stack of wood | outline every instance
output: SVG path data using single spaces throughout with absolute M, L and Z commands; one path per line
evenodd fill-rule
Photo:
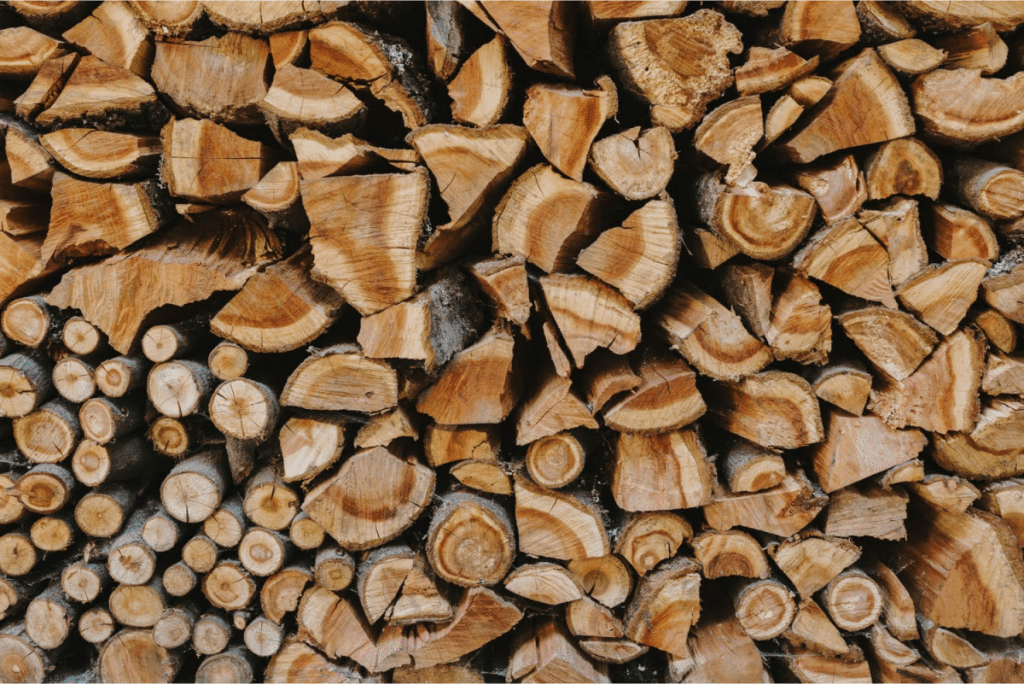
M 1024 319 L 1024 37 L 1024 2 L 585 2 L 105 1 L 8 0 L 0 19 L 0 681 L 461 681 L 883 682 L 1024 681 L 1024 357 L 1017 347 Z

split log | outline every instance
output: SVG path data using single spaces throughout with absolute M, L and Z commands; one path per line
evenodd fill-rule
M 999 246 L 995 235 L 988 221 L 974 213 L 951 204 L 931 204 L 929 235 L 931 246 L 938 254 L 948 260 L 979 258 L 993 263 L 999 257 Z
M 635 97 L 650 104 L 652 123 L 665 127 L 674 133 L 693 127 L 704 116 L 707 104 L 720 96 L 733 83 L 733 76 L 728 64 L 728 54 L 739 54 L 742 50 L 739 31 L 718 13 L 710 11 L 700 11 L 687 17 L 618 23 L 609 34 L 608 49 L 609 58 L 624 88 Z M 665 41 L 667 36 L 680 43 L 676 46 Z
M 585 592 L 592 598 L 608 608 L 613 608 L 620 605 L 629 598 L 633 588 L 632 578 L 625 563 L 616 555 L 605 555 L 591 558 L 577 558 L 569 561 L 569 568 L 580 582 Z
M 515 480 L 515 516 L 520 551 L 529 555 L 568 560 L 606 556 L 610 550 L 608 538 L 595 507 L 570 494 L 550 491 L 536 485 L 518 476 Z
M 777 371 L 766 371 L 735 382 L 722 382 L 709 394 L 711 419 L 729 432 L 767 448 L 797 448 L 822 441 L 824 437 L 819 406 L 809 384 L 798 376 Z
M 540 374 L 533 391 L 522 404 L 516 423 L 516 444 L 521 446 L 532 442 L 543 437 L 578 428 L 598 429 L 598 425 L 586 404 L 573 390 L 570 379 L 561 377 L 550 369 Z
M 944 179 L 942 166 L 938 157 L 927 145 L 913 138 L 902 138 L 884 143 L 875 151 L 869 155 L 864 165 L 868 197 L 873 200 L 884 199 L 899 194 L 910 196 L 922 195 L 936 201 Z
M 35 74 L 27 89 L 14 101 L 14 111 L 20 116 L 27 120 L 33 120 L 43 110 L 51 106 L 66 84 L 78 63 L 81 56 L 73 52 L 69 54 L 57 55 L 45 61 Z M 53 152 L 47 151 L 53 156 Z
M 677 154 L 670 132 L 664 127 L 655 127 L 641 131 L 640 127 L 635 127 L 596 141 L 591 145 L 588 163 L 593 170 L 607 185 L 624 198 L 633 201 L 651 199 L 664 191 L 672 175 Z
M 884 309 L 880 307 L 864 307 L 842 312 L 835 318 L 846 334 L 875 366 L 888 376 L 899 382 L 908 379 L 931 352 L 937 342 L 937 337 L 932 330 L 906 313 Z
M 1019 543 L 1024 539 L 1024 529 L 1022 529 L 1021 506 L 1024 501 L 1024 492 L 1021 481 L 1017 479 L 1010 479 L 990 484 L 984 488 L 981 498 L 978 503 L 979 507 L 1000 516 L 1017 538 Z
M 1019 323 L 1024 319 L 1024 308 L 1020 303 L 1021 299 L 1020 293 L 1024 288 L 1024 266 L 1018 265 L 1020 261 L 1020 255 L 1015 250 L 996 263 L 990 273 L 982 283 L 982 289 L 985 300 L 991 307 L 1012 321 Z
M 854 416 L 834 409 L 828 412 L 826 419 L 827 426 L 824 440 L 813 451 L 813 466 L 819 482 L 826 493 L 830 493 L 901 463 L 916 459 L 929 440 L 920 430 L 895 430 L 876 416 Z
M 529 622 L 522 624 L 513 636 L 513 640 L 508 672 L 510 681 L 547 681 L 608 682 L 607 666 L 591 662 L 579 649 L 558 620 L 550 618 L 537 618 Z
M 486 0 L 464 5 L 486 24 L 505 36 L 530 68 L 560 78 L 574 78 L 573 49 L 575 36 L 573 8 L 570 4 L 558 1 L 541 3 L 537 5 L 523 4 L 511 5 Z
M 888 489 L 872 485 L 861 487 L 850 487 L 835 493 L 831 498 L 825 521 L 824 530 L 826 534 L 842 537 L 866 536 L 889 540 L 901 540 L 906 538 L 905 520 L 907 516 L 907 494 L 895 488 Z
M 595 376 L 595 381 L 615 381 L 604 392 L 636 388 L 632 393 L 606 407 L 603 412 L 605 425 L 618 431 L 648 433 L 669 431 L 688 425 L 705 413 L 706 406 L 696 387 L 696 373 L 684 361 L 672 358 L 663 353 L 648 351 L 641 358 L 639 363 L 640 383 L 636 383 L 636 376 L 630 371 L 627 375 L 624 370 L 621 379 Z M 592 391 L 598 391 L 600 387 L 594 387 Z
M 586 355 L 600 347 L 605 347 L 617 354 L 625 354 L 635 348 L 640 336 L 640 320 L 626 299 L 601 282 L 583 276 L 558 274 L 543 277 L 540 282 L 546 302 L 577 368 L 582 368 Z
M 775 451 L 743 441 L 738 441 L 731 446 L 718 466 L 729 491 L 733 493 L 758 492 L 769 489 L 782 482 L 786 476 L 785 464 L 781 455 Z
M 955 158 L 948 168 L 949 180 L 956 198 L 979 213 L 993 219 L 1012 219 L 1020 217 L 1024 210 L 1024 172 L 996 163 L 971 157 L 964 156 Z
M 879 55 L 888 66 L 901 74 L 918 75 L 930 72 L 943 64 L 947 58 L 946 51 L 936 48 L 921 40 L 914 38 L 910 38 L 878 46 L 877 50 Z
M 699 592 L 701 581 L 698 564 L 689 558 L 681 557 L 663 565 L 661 569 L 646 576 L 640 581 L 625 614 L 625 636 L 639 643 L 663 650 L 677 656 L 688 656 L 687 637 L 691 628 L 700 615 Z
M 448 95 L 452 102 L 451 108 L 454 121 L 481 127 L 497 124 L 504 115 L 508 106 L 513 83 L 513 74 L 509 64 L 507 42 L 503 36 L 498 35 L 467 58 L 458 72 L 448 85 Z
M 998 479 L 1015 476 L 1022 473 L 1024 453 L 1013 440 L 1012 436 L 1024 417 L 1024 404 L 1015 400 L 992 399 L 985 402 L 979 414 L 976 426 L 967 425 L 963 430 L 935 437 L 934 458 L 939 465 L 965 477 L 984 479 Z
M 352 684 L 365 680 L 363 676 L 354 668 L 329 660 L 313 648 L 303 643 L 294 637 L 289 637 L 270 661 L 265 672 L 266 682 L 306 681 L 341 682 Z M 416 681 L 419 681 L 422 670 L 417 670 Z
M 436 2 L 426 3 L 427 37 L 427 63 L 435 78 L 445 82 L 450 81 L 459 67 L 464 51 L 465 12 L 459 5 Z
M 276 624 L 280 624 L 287 614 L 296 610 L 303 592 L 307 584 L 313 581 L 313 574 L 306 568 L 296 565 L 278 571 L 264 581 L 260 594 L 260 602 L 262 610 L 268 619 Z
M 799 537 L 787 540 L 769 548 L 769 553 L 775 563 L 791 582 L 802 598 L 807 598 L 823 588 L 845 569 L 858 560 L 862 551 L 854 544 L 848 540 L 825 536 L 810 530 Z
M 653 435 L 621 433 L 616 443 L 616 462 L 611 487 L 612 494 L 618 506 L 624 511 L 654 511 L 696 507 L 710 503 L 712 496 L 712 476 L 705 449 L 696 432 L 688 429 Z
M 292 482 L 311 478 L 322 472 L 339 458 L 347 443 L 346 432 L 347 421 L 342 418 L 330 416 L 304 416 L 299 415 L 291 417 L 281 428 L 279 438 L 283 464 L 283 478 L 285 482 Z
M 566 604 L 583 599 L 583 591 L 582 586 L 574 574 L 560 565 L 545 562 L 525 564 L 514 570 L 505 578 L 504 583 L 507 590 L 522 597 L 548 605 Z
M 39 142 L 60 165 L 76 175 L 95 180 L 127 179 L 150 174 L 156 170 L 162 150 L 159 139 L 154 136 L 146 136 L 127 133 L 117 133 L 85 128 L 66 128 L 40 136 Z
M 59 94 L 49 107 L 36 116 L 36 124 L 56 127 L 71 124 L 94 126 L 101 129 L 130 127 L 145 128 L 164 123 L 169 113 L 159 101 L 153 87 L 145 80 L 126 69 L 106 64 L 97 57 L 90 55 L 81 59 Z
M 28 134 L 15 127 L 8 127 L 5 139 L 7 161 L 10 166 L 11 182 L 15 185 L 30 190 L 46 193 L 50 191 L 55 171 L 55 166 L 52 159 L 36 140 Z
M 355 345 L 342 344 L 315 351 L 295 369 L 280 395 L 280 405 L 319 410 L 351 410 L 372 413 L 392 408 L 398 403 L 399 381 L 395 369 L 385 362 L 366 358 Z
M 409 527 L 426 507 L 434 490 L 434 472 L 419 463 L 408 463 L 381 447 L 361 451 L 346 460 L 336 475 L 310 491 L 302 504 L 302 509 L 342 546 L 350 550 L 361 550 L 377 546 L 393 539 Z
M 783 537 L 791 536 L 808 525 L 827 503 L 827 497 L 815 492 L 802 470 L 789 474 L 777 487 L 760 492 L 730 495 L 723 492 L 716 492 L 714 500 L 702 508 L 708 524 L 712 529 L 727 530 L 739 525 Z
M 795 616 L 789 627 L 781 636 L 792 646 L 808 648 L 819 653 L 832 656 L 842 656 L 850 653 L 851 649 L 839 631 L 819 605 L 813 599 L 807 598 L 800 602 Z
M 729 602 L 725 597 L 715 596 L 715 605 L 710 605 L 702 611 L 701 618 L 693 628 L 687 641 L 690 652 L 689 658 L 685 660 L 687 671 L 680 681 L 689 682 L 739 680 L 753 682 L 768 681 L 769 677 L 757 646 L 751 638 L 743 631 L 735 617 L 729 609 Z M 670 672 L 672 672 L 674 658 L 670 656 Z M 679 659 L 674 663 L 683 664 Z
M 276 66 L 273 81 L 265 96 L 258 105 L 271 131 L 280 143 L 285 144 L 291 134 L 298 129 L 303 127 L 319 131 L 331 136 L 337 136 L 361 128 L 366 118 L 367 107 L 351 90 L 317 71 L 299 68 L 291 64 Z
M 802 275 L 820 280 L 847 293 L 870 301 L 879 302 L 890 308 L 897 308 L 888 273 L 889 257 L 882 245 L 864 228 L 856 220 L 848 220 L 825 228 L 812 236 L 801 250 L 794 256 L 793 265 Z
M 27 26 L 5 27 L 2 33 L 6 48 L 0 55 L 0 73 L 6 78 L 14 78 L 20 80 L 31 80 L 47 60 L 59 57 L 65 52 L 60 41 Z
M 767 558 L 757 541 L 747 533 L 736 530 L 728 531 L 706 531 L 693 539 L 692 543 L 695 559 L 701 562 L 704 576 L 708 579 L 714 579 L 731 576 L 766 579 L 770 573 Z
M 966 511 L 981 495 L 980 491 L 971 483 L 958 477 L 939 474 L 926 475 L 920 482 L 908 483 L 907 487 L 909 491 L 923 499 L 941 508 L 958 513 Z
M 916 201 L 898 197 L 875 209 L 864 210 L 859 213 L 857 218 L 887 250 L 889 255 L 889 280 L 895 286 L 901 285 L 924 269 L 928 264 L 927 248 L 921 234 L 918 206 Z
M 936 141 L 956 147 L 984 142 L 1009 135 L 1024 128 L 1024 113 L 1017 110 L 1021 95 L 1019 85 L 1024 79 L 1016 75 L 1005 79 L 983 78 L 980 70 L 956 69 L 940 69 L 919 77 L 912 82 L 910 90 L 914 104 L 914 113 L 920 118 L 923 131 Z M 972 92 L 970 103 L 949 95 L 958 92 Z

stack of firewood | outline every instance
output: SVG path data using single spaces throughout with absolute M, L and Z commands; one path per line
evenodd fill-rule
M 1024 2 L 503 2 L 8 0 L 0 15 L 0 681 L 452 681 L 1021 682 L 1024 678 L 1024 356 L 1015 350 L 1024 319 L 1024 31 Z

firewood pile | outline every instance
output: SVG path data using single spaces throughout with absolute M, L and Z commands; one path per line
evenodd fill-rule
M 0 19 L 0 681 L 518 682 L 977 682 L 1024 681 L 1024 355 L 1016 350 L 1024 319 L 1024 32 L 1024 2 L 491 2 L 8 0 Z

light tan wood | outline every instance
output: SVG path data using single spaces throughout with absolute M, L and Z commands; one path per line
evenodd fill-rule
M 85 604 L 92 603 L 102 593 L 109 589 L 112 582 L 105 564 L 93 562 L 88 563 L 83 560 L 68 565 L 61 574 L 60 582 L 63 590 L 68 597 L 75 601 Z
M 608 682 L 607 667 L 591 661 L 582 653 L 558 620 L 550 618 L 537 618 L 520 626 L 513 636 L 513 642 L 509 665 L 509 676 L 531 682 L 545 681 Z
M 615 449 L 616 461 L 611 487 L 612 494 L 619 507 L 626 511 L 654 511 L 697 507 L 710 502 L 712 493 L 712 479 L 705 446 L 693 430 L 682 430 L 653 435 L 624 433 L 619 436 Z
M 36 123 L 49 126 L 93 122 L 110 117 L 118 117 L 122 120 L 140 123 L 163 118 L 168 115 L 160 103 L 153 88 L 148 82 L 126 69 L 106 64 L 97 57 L 90 55 L 81 59 L 59 94 L 52 104 L 36 117 Z
M 567 485 L 577 478 L 582 471 L 585 463 L 586 449 L 583 442 L 571 433 L 566 432 L 545 437 L 529 444 L 526 455 L 526 465 L 531 478 L 535 482 L 550 489 L 557 489 Z
M 756 492 L 768 489 L 782 482 L 786 475 L 785 462 L 779 453 L 744 441 L 739 441 L 729 448 L 724 458 L 717 466 L 730 492 L 735 493 Z
M 117 585 L 111 593 L 108 602 L 108 607 L 111 613 L 118 622 L 129 627 L 151 628 L 157 622 L 167 606 L 169 598 L 159 578 L 151 580 L 149 584 L 135 585 Z
M 596 557 L 574 559 L 569 562 L 568 567 L 578 578 L 585 592 L 596 601 L 609 608 L 613 608 L 622 604 L 631 594 L 633 587 L 632 578 L 625 563 L 616 555 L 605 555 Z
M 386 362 L 367 358 L 353 345 L 338 345 L 314 352 L 295 369 L 280 395 L 280 405 L 321 410 L 353 410 L 372 413 L 395 407 L 398 400 L 398 377 L 394 369 Z
M 892 43 L 881 45 L 877 48 L 878 54 L 890 68 L 902 74 L 915 75 L 923 74 L 931 71 L 943 64 L 947 58 L 946 50 L 939 49 L 922 40 L 914 38 L 909 38 Z
M 851 649 L 839 631 L 819 605 L 813 599 L 807 598 L 799 603 L 796 614 L 789 627 L 781 636 L 793 646 L 806 647 L 823 654 L 841 656 L 849 653 Z
M 624 198 L 634 201 L 652 199 L 664 191 L 672 174 L 677 154 L 670 132 L 664 127 L 655 127 L 641 131 L 640 127 L 635 127 L 593 142 L 588 161 L 590 166 L 607 185 Z
M 195 624 L 192 634 L 192 646 L 198 655 L 215 655 L 224 651 L 227 647 L 232 634 L 232 626 L 223 614 L 210 613 L 202 616 Z
M 167 567 L 164 572 L 161 579 L 163 586 L 169 595 L 177 597 L 184 597 L 194 590 L 199 584 L 199 579 L 192 569 L 182 562 L 178 562 Z
M 283 479 L 288 482 L 311 478 L 324 470 L 338 459 L 347 442 L 346 431 L 346 420 L 337 417 L 296 415 L 283 424 L 278 436 L 284 465 Z
M 582 586 L 576 576 L 562 566 L 552 563 L 543 562 L 522 565 L 511 572 L 504 580 L 505 589 L 515 594 L 548 605 L 559 605 L 582 599 L 584 595 Z
M 237 561 L 222 561 L 202 578 L 202 590 L 203 594 L 211 604 L 224 610 L 237 610 L 247 607 L 256 594 L 256 583 L 252 578 Z
M 864 629 L 876 621 L 883 609 L 883 601 L 881 591 L 876 583 L 862 572 L 852 570 L 841 573 L 826 586 L 822 594 L 824 607 L 836 625 L 841 629 L 848 631 L 855 631 Z
M 504 115 L 509 102 L 512 83 L 512 73 L 508 59 L 508 44 L 504 37 L 499 35 L 479 48 L 467 58 L 453 79 L 449 82 L 447 90 L 452 103 L 452 117 L 456 122 L 482 127 L 496 124 Z
M 884 199 L 896 194 L 911 195 L 923 195 L 936 201 L 944 179 L 942 166 L 938 157 L 926 144 L 913 138 L 907 137 L 883 143 L 877 150 L 871 153 L 864 164 L 868 197 L 872 199 Z
M 824 527 L 825 534 L 843 537 L 865 536 L 891 540 L 901 540 L 906 538 L 906 530 L 904 524 L 907 514 L 907 495 L 897 487 L 888 489 L 870 484 L 864 486 L 846 488 L 832 495 L 826 517 Z M 916 483 L 909 483 L 909 487 L 913 488 Z
M 78 632 L 85 641 L 100 646 L 108 640 L 114 633 L 116 626 L 115 620 L 106 608 L 98 606 L 85 611 L 78 619 Z
M 796 614 L 796 605 L 793 599 L 793 595 L 783 583 L 774 579 L 743 579 L 734 581 L 728 586 L 734 609 L 737 622 L 745 634 L 755 640 L 771 639 L 782 634 L 791 624 Z
M 596 79 L 597 90 L 589 90 L 558 84 L 537 84 L 528 88 L 523 111 L 523 123 L 541 152 L 552 165 L 567 176 L 577 181 L 582 181 L 583 172 L 592 144 L 605 121 L 615 116 L 618 109 L 618 98 L 614 82 L 606 76 Z
M 334 545 L 329 544 L 320 548 L 317 554 L 314 569 L 317 584 L 332 591 L 341 591 L 350 585 L 355 576 L 356 567 L 353 558 L 345 551 Z
M 277 531 L 286 529 L 299 511 L 299 495 L 294 489 L 283 482 L 282 475 L 276 463 L 269 462 L 252 474 L 246 483 L 243 505 L 245 516 L 256 525 Z
M 154 641 L 150 630 L 134 629 L 122 629 L 105 643 L 99 653 L 99 664 L 101 676 L 104 681 L 145 681 L 172 682 L 181 666 L 180 654 L 160 647 Z
M 519 549 L 527 554 L 564 560 L 600 557 L 608 554 L 610 548 L 607 535 L 600 521 L 595 507 L 572 495 L 546 490 L 518 476 L 515 480 L 515 515 Z
M 183 544 L 181 551 L 182 562 L 192 570 L 199 575 L 205 575 L 213 569 L 221 555 L 221 550 L 211 539 L 204 534 L 198 532 Z
M 105 397 L 94 397 L 84 402 L 78 412 L 79 419 L 84 438 L 100 445 L 105 445 L 127 436 L 144 425 L 144 417 L 137 404 L 130 400 L 109 399 Z
M 921 121 L 923 131 L 939 141 L 956 144 L 985 142 L 1018 131 L 1024 122 L 1024 116 L 1017 111 L 1017 85 L 1022 79 L 1014 75 L 1005 79 L 983 78 L 980 70 L 939 69 L 914 80 L 910 89 L 914 105 L 914 112 Z M 969 103 L 949 96 L 952 92 L 970 92 L 974 94 Z
M 287 614 L 297 609 L 303 591 L 307 584 L 313 581 L 313 573 L 308 569 L 297 564 L 283 569 L 270 576 L 263 584 L 260 594 L 260 605 L 266 617 L 275 624 L 280 624 Z
M 826 492 L 830 493 L 896 465 L 916 458 L 927 444 L 927 437 L 918 430 L 895 430 L 876 416 L 851 416 L 845 412 L 832 409 L 827 413 L 827 430 L 824 441 L 813 450 L 813 466 L 819 482 Z
M 59 511 L 69 503 L 77 484 L 71 472 L 65 467 L 49 463 L 34 466 L 18 479 L 16 487 L 22 505 L 30 512 L 42 514 L 50 514 Z
M 537 5 L 525 4 L 508 5 L 502 2 L 494 2 L 490 0 L 480 0 L 478 10 L 471 4 L 466 4 L 468 8 L 498 32 L 503 33 L 530 68 L 562 79 L 575 77 L 572 55 L 575 31 L 570 20 L 570 7 L 561 2 L 545 2 Z
M 693 537 L 692 527 L 681 517 L 671 512 L 647 512 L 630 516 L 627 523 L 621 531 L 614 547 L 615 553 L 626 559 L 640 576 L 644 575 L 664 560 L 674 555 L 683 542 L 689 541 Z
M 103 361 L 97 366 L 94 374 L 97 388 L 108 397 L 117 398 L 123 397 L 134 389 L 145 386 L 150 364 L 142 357 L 122 356 Z
M 729 494 L 724 491 L 716 491 L 714 500 L 702 508 L 708 524 L 713 529 L 726 530 L 739 526 L 762 531 L 782 537 L 790 536 L 806 527 L 825 506 L 827 498 L 814 490 L 803 471 L 798 470 L 788 474 L 782 482 L 774 488 L 760 492 L 740 494 Z
M 699 594 L 701 579 L 698 564 L 688 558 L 680 557 L 663 565 L 661 569 L 644 577 L 639 583 L 625 614 L 625 636 L 639 643 L 663 650 L 678 656 L 689 655 L 686 641 L 690 629 L 700 615 Z
M 736 530 L 728 531 L 707 531 L 694 538 L 692 542 L 695 558 L 701 562 L 703 575 L 708 579 L 714 579 L 731 576 L 765 578 L 771 574 L 767 558 L 757 541 L 747 533 Z
M 279 141 L 285 142 L 292 133 L 299 128 L 304 127 L 334 136 L 350 132 L 362 126 L 368 109 L 350 89 L 317 71 L 297 67 L 291 64 L 283 64 L 275 68 L 273 81 L 265 96 L 258 105 L 270 128 Z
M 560 376 L 550 368 L 540 374 L 533 389 L 524 402 L 516 420 L 516 445 L 525 445 L 544 437 L 577 428 L 597 429 L 598 425 L 586 404 L 573 390 L 571 380 Z

